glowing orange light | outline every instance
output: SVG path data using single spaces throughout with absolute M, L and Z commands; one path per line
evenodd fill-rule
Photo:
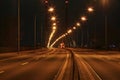
M 53 26 L 56 26 L 58 24 L 54 23 L 53 22 Z
M 56 30 L 56 26 L 53 26 L 53 30 Z
M 73 27 L 74 31 L 76 28 L 77 27 Z
M 88 7 L 88 12 L 93 12 L 94 10 L 92 7 Z
M 53 6 L 52 8 L 51 6 L 48 10 L 49 12 L 53 12 L 54 10 Z
M 81 19 L 82 21 L 86 21 L 87 20 L 86 16 L 82 16 Z
M 46 5 L 48 2 L 48 0 L 45 0 Z
M 75 24 L 78 26 L 80 26 L 80 23 L 78 22 Z
M 51 18 L 52 21 L 55 21 L 56 19 L 55 15 L 54 17 L 53 15 Z
M 69 31 L 68 29 L 68 33 L 72 33 L 72 32 L 71 28 Z
M 65 1 L 65 3 L 68 3 L 68 1 Z

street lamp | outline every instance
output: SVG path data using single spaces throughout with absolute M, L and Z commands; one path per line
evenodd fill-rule
M 103 8 L 105 8 L 103 10 L 105 15 L 104 16 L 104 31 L 105 29 L 104 35 L 105 33 L 104 41 L 104 45 L 107 50 L 108 45 L 107 47 L 108 43 L 108 21 L 107 10 L 109 6 L 109 0 L 100 0 L 100 4 L 101 3 Z
M 56 26 L 58 24 L 54 23 L 53 22 L 53 26 Z
M 105 28 L 105 46 L 106 50 L 108 46 L 107 47 L 108 43 L 108 22 L 107 11 L 109 0 L 100 0 L 102 1 L 102 5 L 103 5 L 105 11 L 105 15 L 104 19 L 105 23 L 104 22 L 105 26 L 104 24 Z
M 69 1 L 67 0 L 65 0 L 65 4 L 68 4 Z
M 53 26 L 53 30 L 56 30 L 56 26 Z
M 54 12 L 54 8 L 52 7 L 51 6 L 48 10 L 48 12 Z
M 54 17 L 53 15 L 51 18 L 52 21 L 55 21 L 56 19 L 55 15 Z
M 90 44 L 90 39 L 89 35 L 91 34 L 89 34 L 90 30 L 89 32 L 89 27 L 87 27 L 87 44 L 90 45 L 89 42 Z M 94 12 L 94 8 L 91 6 L 90 5 L 87 9 L 88 13 L 90 13 Z M 94 34 L 95 36 L 96 39 L 96 33 Z
M 82 21 L 86 21 L 87 20 L 86 16 L 82 16 L 81 19 Z
M 78 43 L 79 42 L 78 31 L 76 37 L 76 42 Z M 76 25 L 78 27 L 80 27 L 81 23 L 80 25 L 80 22 L 77 22 Z
M 87 11 L 88 9 L 88 12 L 93 12 L 94 11 L 93 7 L 88 7 Z
M 42 47 L 44 47 L 45 46 L 47 42 L 46 43 L 48 35 L 47 32 L 43 31 L 49 29 L 48 28 L 48 9 L 49 1 L 47 0 L 42 0 L 44 1 L 45 9 L 45 24 L 44 22 L 45 26 L 44 28 L 43 26 L 43 30 L 42 29 L 41 34 L 45 34 L 46 35 L 42 35 L 42 41 L 41 44 L 42 42 Z
M 76 26 L 80 27 L 78 26 L 82 25 L 78 22 L 76 24 Z
M 74 30 L 76 30 L 76 27 L 73 27 Z
M 68 20 L 69 14 L 68 16 L 69 12 L 68 9 L 69 11 L 68 7 L 69 9 L 69 0 L 64 0 L 65 6 L 65 23 L 64 21 L 65 25 L 64 23 L 65 27 L 63 29 L 67 30 L 68 28 Z M 65 41 L 67 46 L 69 46 L 70 45 L 68 41 L 69 41 L 69 37 L 71 36 L 66 36 L 66 38 L 64 38 L 64 42 Z M 63 40 L 62 41 L 63 43 Z
M 55 27 L 57 26 L 53 26 L 52 29 L 52 31 L 49 37 L 48 43 L 47 44 L 47 48 L 51 47 L 50 46 L 51 40 L 54 35 L 54 33 L 55 33 L 57 28 Z
M 83 29 L 81 27 L 81 47 L 83 47 L 84 43 L 83 37 L 84 39 L 83 33 Z M 81 19 L 81 21 L 85 22 L 87 20 L 86 16 L 82 16 Z
M 69 29 L 67 33 L 70 33 L 68 34 L 72 33 L 72 29 Z
M 48 4 L 48 0 L 45 0 L 44 3 L 47 4 Z

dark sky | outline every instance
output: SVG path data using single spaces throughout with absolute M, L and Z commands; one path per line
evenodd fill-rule
M 78 21 L 81 15 L 85 14 L 89 15 L 88 18 L 89 18 L 88 21 L 82 26 L 85 26 L 85 28 L 89 27 L 90 40 L 94 40 L 95 39 L 94 35 L 96 35 L 98 45 L 103 45 L 104 43 L 104 16 L 107 15 L 108 19 L 108 40 L 109 44 L 114 43 L 120 43 L 120 37 L 119 39 L 120 29 L 120 22 L 119 24 L 120 18 L 120 0 L 109 0 L 109 6 L 106 8 L 106 6 L 103 7 L 101 4 L 101 0 L 69 0 L 68 9 L 68 16 L 67 14 L 68 20 L 68 24 L 67 28 L 68 28 L 74 25 L 76 21 Z M 46 37 L 44 33 L 49 32 L 50 32 L 50 28 L 46 28 L 45 25 L 45 5 L 43 2 L 43 0 L 21 0 L 21 44 L 24 45 L 33 45 L 33 40 L 34 18 L 35 14 L 37 17 L 37 41 L 40 45 L 44 40 L 45 42 L 47 41 L 43 39 Z M 0 40 L 0 44 L 1 46 L 11 45 L 15 42 L 17 41 L 17 0 L 0 0 L 0 36 L 1 36 Z M 59 22 L 58 24 L 59 26 L 57 34 L 56 36 L 60 35 L 58 33 L 62 33 L 65 32 L 66 30 L 63 31 L 63 30 L 65 26 L 65 5 L 64 0 L 49 0 L 49 5 L 53 5 L 54 6 L 56 10 L 56 14 Z M 91 14 L 86 13 L 86 9 L 88 5 L 93 5 L 95 8 L 95 12 Z M 80 31 L 79 29 L 78 34 L 79 34 L 78 37 L 81 36 Z M 80 45 L 80 42 L 78 42 L 78 45 Z M 75 34 L 73 35 L 76 35 L 76 31 Z M 16 45 L 15 43 L 13 46 Z M 85 31 L 84 31 L 85 33 L 87 32 Z M 49 13 L 48 16 L 49 18 Z M 104 10 L 106 9 L 106 11 Z M 61 32 L 62 30 L 63 32 Z M 75 39 L 76 41 L 76 38 Z M 6 43 L 8 44 L 5 44 Z

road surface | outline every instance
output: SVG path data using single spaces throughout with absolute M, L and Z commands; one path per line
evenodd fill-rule
M 20 54 L 14 53 L 6 53 L 0 54 L 0 80 L 120 80 L 120 52 L 110 51 L 100 51 L 85 49 L 60 49 L 54 48 L 56 49 L 51 49 L 40 51 L 42 50 L 26 51 L 20 52 Z

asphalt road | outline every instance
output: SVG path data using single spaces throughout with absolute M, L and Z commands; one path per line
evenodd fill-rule
M 6 53 L 0 54 L 0 80 L 120 80 L 120 52 L 108 51 L 100 51 L 85 49 L 51 49 L 49 50 L 48 49 L 44 50 L 26 51 L 20 52 L 20 54 L 14 53 Z

